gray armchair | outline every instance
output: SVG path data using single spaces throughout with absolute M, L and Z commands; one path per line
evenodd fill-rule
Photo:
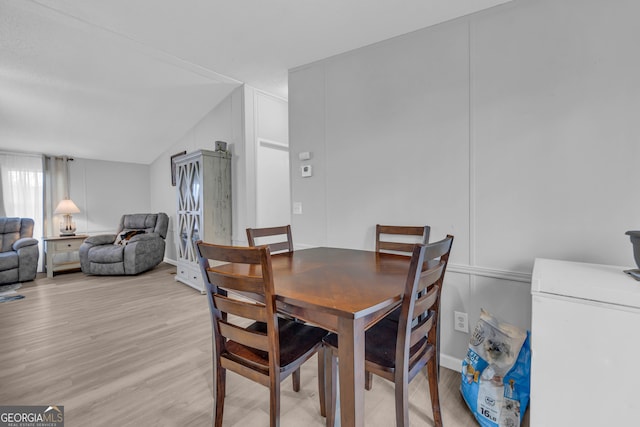
M 0 284 L 9 284 L 34 280 L 36 276 L 39 256 L 38 241 L 33 238 L 34 220 L 29 218 L 14 218 L 0 217 Z
M 151 269 L 164 260 L 165 242 L 168 226 L 168 216 L 164 213 L 157 214 L 131 214 L 123 215 L 116 234 L 110 234 L 91 236 L 84 240 L 79 250 L 81 268 L 84 273 L 95 275 L 135 275 Z

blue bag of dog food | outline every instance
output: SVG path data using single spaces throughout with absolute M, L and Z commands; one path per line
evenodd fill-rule
M 480 319 L 471 337 L 466 358 L 462 361 L 461 392 L 465 401 L 479 423 L 483 427 L 519 427 L 529 402 L 531 356 L 529 332 L 501 321 L 485 310 L 481 310 Z

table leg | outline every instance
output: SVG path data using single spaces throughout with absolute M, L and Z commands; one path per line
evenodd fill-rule
M 364 357 L 364 322 L 360 319 L 340 318 L 338 324 L 338 336 L 339 342 L 338 351 L 340 398 L 341 427 L 364 427 L 364 386 L 365 380 Z
M 47 276 L 47 278 L 53 278 L 53 256 L 51 252 L 49 250 L 45 249 L 45 265 Z

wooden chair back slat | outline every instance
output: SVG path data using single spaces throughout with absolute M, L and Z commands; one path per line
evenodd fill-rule
M 429 263 L 423 267 L 427 268 L 420 274 L 418 282 L 416 286 L 416 292 L 418 297 L 423 295 L 425 290 L 429 289 L 433 285 L 437 283 L 441 277 L 446 265 L 445 261 L 441 261 L 437 263 Z
M 452 236 L 448 236 L 444 239 L 434 243 L 427 246 L 424 258 L 427 260 L 431 260 L 439 258 L 447 264 L 448 261 L 453 239 Z M 451 239 L 447 238 L 451 237 Z
M 268 320 L 265 305 L 249 301 L 242 301 L 230 298 L 220 295 L 214 295 L 215 305 L 220 311 L 238 316 L 239 317 L 247 318 L 266 323 Z
M 236 263 L 260 265 L 261 259 L 261 254 L 249 248 L 215 245 L 199 242 L 203 244 L 199 247 L 201 258 L 212 260 L 216 260 L 227 263 Z M 234 251 L 228 251 L 233 247 Z
M 248 363 L 244 362 L 245 364 L 239 362 L 234 360 L 228 359 L 221 359 L 221 368 L 228 369 L 254 381 L 266 387 L 270 387 L 270 379 L 267 371 L 261 373 L 261 369 Z
M 382 225 L 378 224 L 377 229 L 380 234 L 394 234 L 411 235 L 422 236 L 425 232 L 425 228 L 429 229 L 431 227 L 425 226 L 400 226 Z
M 264 294 L 264 283 L 262 277 L 242 276 L 234 274 L 225 274 L 215 270 L 215 268 L 210 268 L 207 272 L 208 281 L 216 284 L 217 287 L 243 292 L 248 292 L 256 294 Z
M 429 356 L 429 352 L 433 352 L 433 348 L 425 338 L 421 343 L 421 344 L 410 356 L 408 363 L 410 375 L 411 379 L 413 377 L 411 374 L 419 370 L 423 367 L 425 363 L 420 364 L 416 363 Z
M 398 226 L 384 225 L 376 224 L 376 252 L 382 252 L 403 253 L 409 255 L 413 252 L 413 247 L 417 244 L 425 244 L 429 242 L 430 226 Z M 415 237 L 410 242 L 406 241 L 408 237 Z M 394 236 L 393 240 L 389 240 L 390 236 Z
M 428 315 L 424 317 L 420 317 L 416 318 L 418 323 L 411 328 L 409 343 L 409 347 L 411 348 L 421 340 L 424 339 L 435 324 L 435 311 L 429 311 Z
M 389 251 L 410 253 L 413 249 L 416 243 L 409 243 L 393 242 L 379 241 L 377 245 L 376 251 L 379 252 L 391 252 Z
M 414 320 L 433 307 L 437 302 L 440 290 L 438 285 L 434 285 L 423 295 L 417 298 L 415 304 L 412 316 Z
M 246 228 L 247 239 L 250 247 L 258 246 L 256 239 L 278 236 L 282 236 L 282 240 L 277 242 L 267 241 L 263 243 L 269 246 L 271 254 L 282 252 L 293 252 L 294 250 L 292 238 L 291 225 L 282 226 L 261 228 Z
M 222 320 L 218 320 L 218 325 L 221 335 L 227 339 L 249 347 L 267 352 L 269 351 L 269 343 L 267 334 L 254 332 Z
M 272 253 L 276 253 L 286 251 L 291 251 L 291 248 L 289 242 L 280 242 L 276 243 L 268 244 Z

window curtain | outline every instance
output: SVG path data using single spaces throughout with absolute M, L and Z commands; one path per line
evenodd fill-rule
M 53 213 L 60 201 L 69 197 L 69 175 L 68 162 L 74 159 L 64 156 L 60 157 L 50 156 L 44 156 L 44 227 L 45 235 L 50 236 L 55 236 L 59 235 L 61 216 Z
M 1 152 L 0 157 L 0 177 L 1 183 L 0 188 L 2 199 L 0 206 L 0 216 L 31 218 L 35 221 L 33 237 L 39 241 L 40 254 L 38 271 L 42 271 L 43 259 L 43 246 L 42 242 L 43 230 L 43 165 L 42 156 L 16 153 L 9 153 Z

